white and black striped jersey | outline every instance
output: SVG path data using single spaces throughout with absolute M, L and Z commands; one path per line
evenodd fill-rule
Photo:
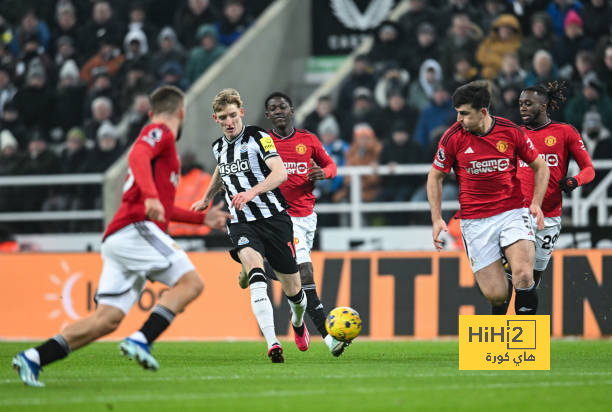
M 213 153 L 218 163 L 219 173 L 225 188 L 225 196 L 232 217 L 231 222 L 247 222 L 267 218 L 285 211 L 287 204 L 285 199 L 278 188 L 258 195 L 251 201 L 246 204 L 240 212 L 231 206 L 231 198 L 238 193 L 247 191 L 264 180 L 269 175 L 270 171 L 264 160 L 278 155 L 272 137 L 263 129 L 256 126 L 245 126 L 239 136 L 230 142 L 224 135 L 213 143 Z

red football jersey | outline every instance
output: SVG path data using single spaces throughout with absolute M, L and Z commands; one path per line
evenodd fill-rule
M 190 223 L 202 223 L 204 214 L 190 211 L 173 206 L 175 195 L 180 176 L 180 161 L 177 154 L 174 134 L 163 124 L 152 124 L 144 127 L 131 148 L 128 158 L 128 173 L 124 184 L 122 202 L 112 221 L 108 225 L 103 237 L 105 238 L 111 234 L 132 223 L 146 220 L 144 203 L 147 198 L 158 198 L 164 207 L 164 221 L 154 221 L 162 230 L 166 231 L 170 219 Z
M 455 172 L 460 188 L 459 200 L 460 204 L 460 217 L 464 219 L 485 218 L 524 206 L 524 201 L 516 171 L 519 157 L 527 163 L 533 162 L 538 154 L 530 140 L 518 126 L 506 119 L 493 116 L 493 123 L 490 130 L 485 135 L 478 135 L 465 131 L 457 121 L 445 133 L 441 140 L 433 163 L 433 167 L 446 173 L 450 173 L 451 167 Z
M 542 158 L 546 161 L 550 171 L 550 178 L 546 194 L 543 201 L 542 208 L 545 217 L 556 217 L 561 215 L 562 203 L 562 195 L 559 181 L 566 176 L 570 155 L 574 157 L 582 170 L 593 165 L 578 131 L 573 126 L 563 123 L 551 122 L 538 128 L 532 129 L 525 126 L 521 126 L 532 142 Z M 517 175 L 521 183 L 521 188 L 526 199 L 530 203 L 533 195 L 534 179 L 533 170 L 525 163 L 520 161 Z
M 314 187 L 314 182 L 309 180 L 307 176 L 312 160 L 323 169 L 327 178 L 335 177 L 337 170 L 336 165 L 325 150 L 318 138 L 307 130 L 295 129 L 292 134 L 286 137 L 279 136 L 273 129 L 269 131 L 274 141 L 276 148 L 282 159 L 288 174 L 288 178 L 280 187 L 281 192 L 289 205 L 288 212 L 291 216 L 298 217 L 308 216 L 313 213 L 314 204 L 316 199 L 313 193 Z

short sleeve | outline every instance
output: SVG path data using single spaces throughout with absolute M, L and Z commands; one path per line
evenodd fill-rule
M 538 158 L 538 153 L 529 137 L 527 135 L 523 130 L 516 128 L 516 144 L 518 156 L 522 159 L 525 163 L 530 164 Z
M 254 137 L 255 142 L 256 141 L 260 155 L 264 160 L 271 157 L 275 156 L 279 156 L 273 140 L 271 136 L 265 132 L 259 130 Z
M 433 167 L 445 173 L 450 173 L 452 167 L 455 161 L 456 152 L 455 151 L 455 146 L 451 137 L 456 131 L 451 133 L 451 130 L 455 127 L 451 127 L 443 136 L 440 141 L 433 162 Z

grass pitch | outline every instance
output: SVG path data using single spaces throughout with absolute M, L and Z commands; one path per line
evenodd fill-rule
M 158 372 L 143 371 L 135 362 L 120 357 L 117 342 L 96 343 L 72 354 L 69 358 L 47 367 L 40 377 L 46 388 L 26 388 L 9 365 L 14 353 L 29 347 L 24 343 L 0 343 L 0 411 L 176 411 L 349 411 L 382 410 L 483 411 L 609 411 L 612 392 L 612 341 L 552 341 L 551 346 L 551 371 L 458 371 L 458 342 L 372 342 L 356 340 L 341 358 L 332 358 L 322 341 L 313 341 L 308 352 L 300 353 L 292 342 L 284 342 L 286 364 L 273 364 L 266 358 L 264 342 L 204 342 L 156 343 L 153 353 L 162 366 Z

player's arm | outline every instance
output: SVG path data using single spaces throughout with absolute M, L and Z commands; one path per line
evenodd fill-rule
M 201 211 L 205 210 L 218 192 L 223 188 L 223 184 L 220 175 L 219 171 L 219 167 L 217 166 L 214 172 L 209 185 L 202 199 L 194 203 L 191 207 L 191 211 Z
M 276 155 L 275 156 L 271 156 L 265 159 L 266 164 L 270 170 L 270 172 L 266 178 L 261 182 L 245 192 L 237 193 L 232 199 L 232 207 L 234 207 L 238 210 L 242 210 L 247 203 L 260 194 L 273 190 L 287 180 L 287 172 L 280 156 Z
M 544 217 L 541 208 L 542 202 L 547 189 L 550 175 L 549 169 L 545 161 L 541 157 L 537 156 L 533 162 L 529 163 L 529 167 L 534 171 L 534 190 L 532 202 L 529 208 L 532 215 L 536 217 L 538 229 L 544 229 Z
M 150 143 L 146 143 L 141 137 L 134 145 L 130 151 L 128 157 L 128 165 L 133 176 L 135 183 L 143 194 L 145 199 L 145 215 L 152 220 L 164 221 L 164 209 L 159 199 L 159 195 L 152 175 L 151 161 L 160 153 L 163 141 L 156 142 L 155 146 L 151 147 Z
M 335 177 L 337 173 L 337 166 L 331 157 L 327 153 L 318 139 L 313 138 L 314 145 L 313 156 L 314 161 L 308 172 L 308 180 L 318 180 L 331 179 Z
M 219 203 L 206 212 L 204 213 L 187 210 L 175 205 L 173 207 L 171 218 L 171 220 L 179 222 L 197 224 L 203 224 L 213 229 L 222 230 L 226 223 L 227 219 L 231 218 L 231 215 L 223 210 L 224 202 L 219 202 Z
M 443 186 L 443 181 L 446 176 L 446 173 L 435 168 L 432 168 L 428 175 L 426 189 L 427 187 L 427 192 L 428 200 L 430 205 L 433 228 L 432 236 L 434 244 L 437 250 L 441 250 L 443 245 L 443 241 L 439 239 L 439 236 L 442 231 L 448 231 L 447 226 L 441 215 L 442 194 Z
M 562 190 L 567 194 L 574 190 L 577 187 L 591 182 L 595 176 L 595 171 L 592 165 L 592 162 L 590 157 L 584 146 L 583 141 L 576 130 L 570 138 L 571 142 L 569 146 L 569 151 L 576 161 L 581 171 L 575 176 L 564 177 L 558 182 Z

